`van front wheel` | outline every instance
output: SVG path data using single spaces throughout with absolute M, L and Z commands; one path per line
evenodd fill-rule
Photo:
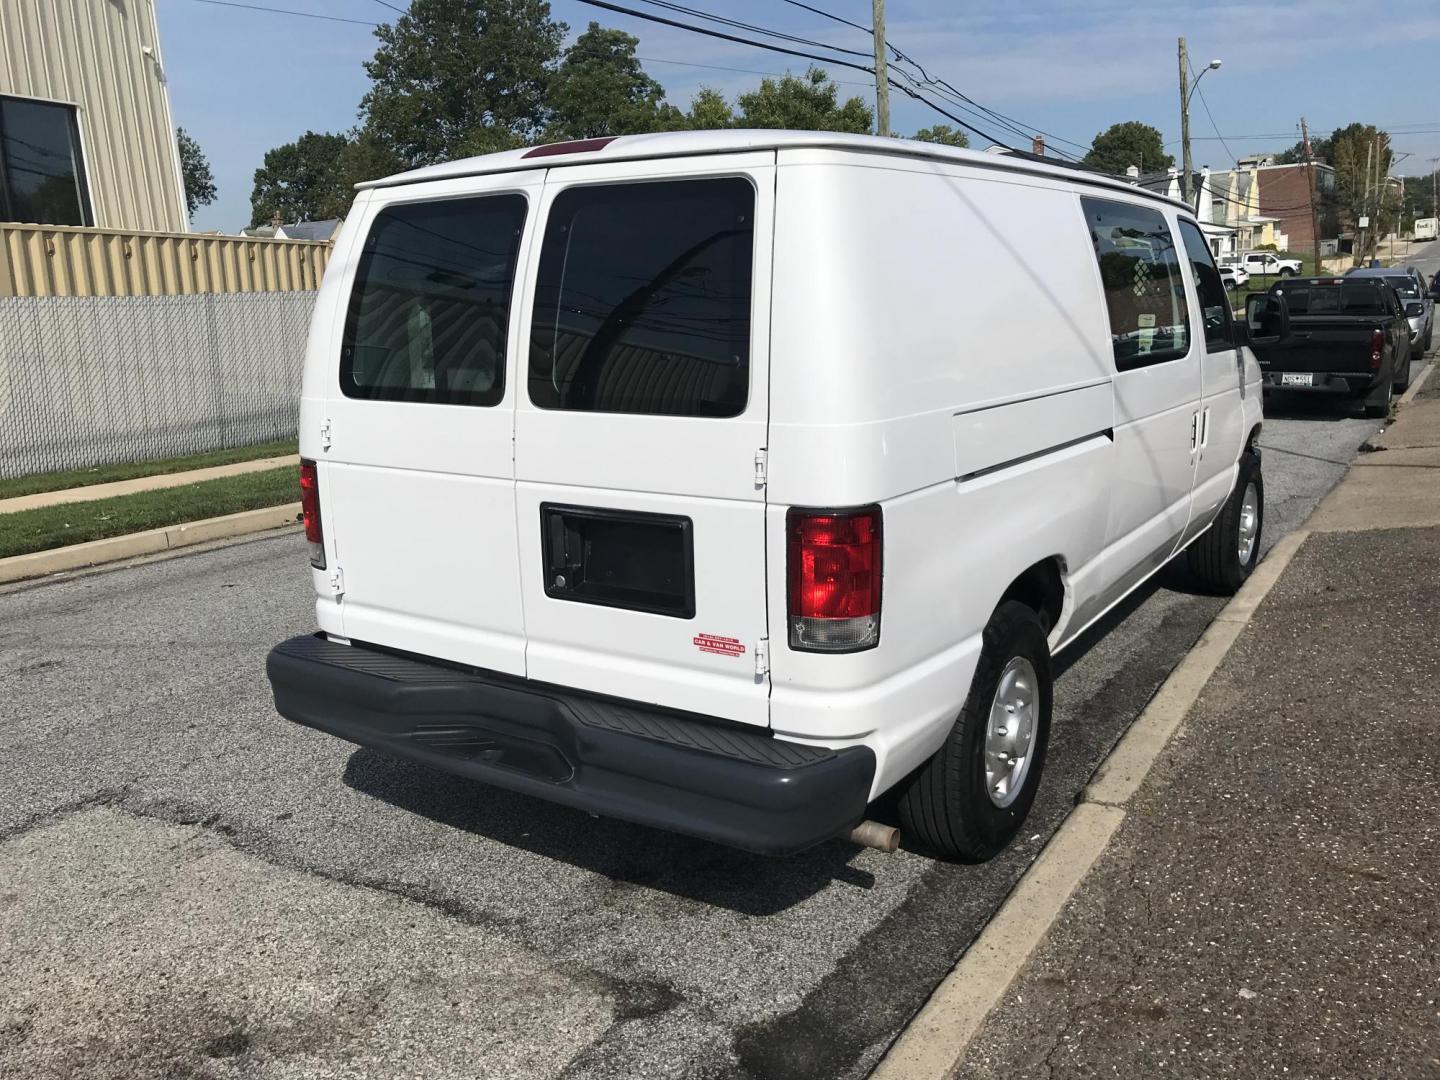
M 903 830 L 940 855 L 967 861 L 984 861 L 1002 850 L 1022 826 L 1034 800 L 1043 769 L 1050 727 L 1053 685 L 1049 650 L 1041 617 L 1027 605 L 1007 600 L 997 609 L 984 630 L 982 652 L 966 701 L 943 745 L 911 779 L 898 804 Z
M 1259 457 L 1248 451 L 1240 456 L 1236 485 L 1211 526 L 1192 543 L 1186 552 L 1189 571 L 1204 585 L 1223 594 L 1234 594 L 1248 577 L 1258 561 L 1264 510 L 1264 489 Z

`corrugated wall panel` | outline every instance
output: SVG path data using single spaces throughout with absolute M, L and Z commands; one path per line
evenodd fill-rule
M 274 240 L 208 235 L 149 233 L 0 223 L 0 296 L 127 296 L 309 291 L 317 289 L 329 257 L 330 245 L 311 241 Z
M 0 93 L 75 104 L 96 227 L 167 232 L 183 231 L 187 226 L 177 149 L 170 113 L 153 0 L 0 0 Z

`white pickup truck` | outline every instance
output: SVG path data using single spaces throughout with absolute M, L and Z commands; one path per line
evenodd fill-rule
M 1243 269 L 1249 276 L 1292 276 L 1301 272 L 1302 266 L 1301 259 L 1280 259 L 1271 251 L 1253 251 L 1223 260 L 1225 264 Z

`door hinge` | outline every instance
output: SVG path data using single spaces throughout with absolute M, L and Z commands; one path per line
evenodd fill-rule
M 332 592 L 337 598 L 344 594 L 345 588 L 343 574 L 343 570 L 337 566 L 330 573 L 328 579 L 330 588 Z
M 767 675 L 769 670 L 768 659 L 768 638 L 763 637 L 758 639 L 754 647 L 755 661 L 755 675 L 760 676 Z
M 768 449 L 762 448 L 755 451 L 754 462 L 754 482 L 757 487 L 762 487 L 766 485 L 767 481 Z
M 332 444 L 332 422 L 328 417 L 322 421 L 320 428 L 320 445 L 323 450 L 327 450 L 331 448 Z

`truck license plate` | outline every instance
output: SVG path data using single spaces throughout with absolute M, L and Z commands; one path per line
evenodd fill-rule
M 1312 373 L 1299 373 L 1287 372 L 1282 374 L 1281 381 L 1281 386 L 1298 386 L 1309 387 L 1313 386 L 1314 377 Z

